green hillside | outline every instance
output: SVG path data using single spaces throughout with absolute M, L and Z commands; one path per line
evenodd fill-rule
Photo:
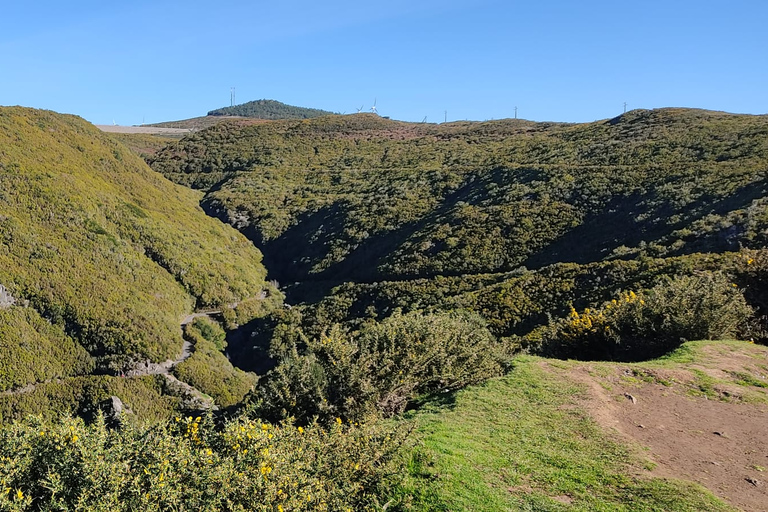
M 682 473 L 675 465 L 687 452 L 682 448 L 665 470 L 686 480 L 662 478 L 639 446 L 669 450 L 668 431 L 691 446 L 718 449 L 702 428 L 736 445 L 737 462 L 717 463 L 729 474 L 758 475 L 765 467 L 746 449 L 768 434 L 725 436 L 738 428 L 764 429 L 765 348 L 742 342 L 689 340 L 768 339 L 768 118 L 683 109 L 633 111 L 612 120 L 577 125 L 513 120 L 435 125 L 402 123 L 366 114 L 277 121 L 230 119 L 175 141 L 123 137 L 131 149 L 76 118 L 16 108 L 0 110 L 0 342 L 0 423 L 20 422 L 0 429 L 0 508 L 35 510 L 48 503 L 61 509 L 185 509 L 344 510 L 730 510 L 730 504 L 759 503 L 762 490 L 740 475 L 730 483 L 756 487 L 726 492 L 709 484 L 708 475 Z M 670 412 L 693 397 L 699 400 L 689 415 L 706 410 L 706 418 L 690 422 Z M 114 418 L 115 396 L 131 411 Z M 290 306 L 266 278 L 281 282 Z M 704 419 L 730 420 L 738 422 L 702 427 Z
M 198 205 L 201 194 L 168 182 L 123 146 L 79 118 L 29 109 L 3 107 L 0 111 L 0 282 L 15 299 L 15 305 L 0 310 L 0 340 L 5 354 L 0 372 L 0 391 L 92 372 L 118 374 L 143 361 L 159 362 L 178 357 L 182 347 L 181 319 L 193 309 L 236 304 L 263 296 L 265 273 L 260 253 L 238 232 L 205 215 Z
M 317 109 L 293 106 L 273 100 L 261 99 L 240 104 L 228 107 L 221 108 L 208 112 L 208 116 L 236 116 L 252 118 L 272 120 L 285 119 L 306 119 L 334 114 L 331 112 Z
M 584 263 L 643 255 L 662 256 L 763 246 L 767 240 L 763 226 L 767 220 L 765 164 L 768 160 L 768 117 L 743 116 L 697 110 L 665 109 L 630 112 L 613 120 L 577 125 L 538 123 L 514 120 L 438 125 L 399 123 L 367 114 L 244 126 L 232 121 L 192 135 L 159 151 L 151 166 L 177 182 L 208 190 L 203 207 L 242 230 L 264 251 L 271 274 L 281 282 L 312 280 L 371 280 L 512 271 L 522 265 L 533 269 L 561 261 Z

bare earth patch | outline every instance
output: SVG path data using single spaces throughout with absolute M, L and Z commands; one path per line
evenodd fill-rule
M 543 364 L 549 371 L 562 374 L 586 387 L 584 406 L 599 424 L 646 448 L 648 458 L 656 465 L 651 474 L 656 476 L 691 480 L 701 484 L 734 506 L 746 511 L 768 512 L 768 388 L 763 387 L 768 367 L 768 351 L 763 347 L 713 344 L 701 347 L 695 363 L 660 367 L 652 363 L 635 364 L 577 363 L 562 365 Z M 745 375 L 755 380 L 743 381 Z

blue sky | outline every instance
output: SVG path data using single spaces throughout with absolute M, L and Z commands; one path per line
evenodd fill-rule
M 481 120 L 513 116 L 516 105 L 520 117 L 540 121 L 591 121 L 615 116 L 624 109 L 681 106 L 757 114 L 768 113 L 768 0 L 667 0 L 495 1 L 416 0 L 240 1 L 217 2 L 148 0 L 126 1 L 7 1 L 0 11 L 0 103 L 50 109 L 79 115 L 94 123 L 130 125 L 194 117 L 230 103 L 230 88 L 234 86 L 238 103 L 263 98 L 350 114 L 362 105 L 368 110 L 375 98 L 380 113 L 396 119 L 435 122 L 460 119 Z

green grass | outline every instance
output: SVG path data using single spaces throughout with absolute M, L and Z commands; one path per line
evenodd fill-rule
M 419 426 L 417 433 L 419 445 L 409 460 L 408 469 L 411 474 L 399 494 L 413 493 L 413 501 L 402 509 L 419 510 L 521 510 L 553 511 L 566 510 L 601 511 L 669 511 L 732 510 L 702 487 L 688 482 L 652 478 L 647 472 L 648 462 L 640 457 L 636 448 L 623 445 L 612 439 L 579 407 L 575 400 L 584 390 L 543 370 L 538 358 L 520 357 L 510 375 L 455 394 L 455 403 L 437 405 L 412 415 Z

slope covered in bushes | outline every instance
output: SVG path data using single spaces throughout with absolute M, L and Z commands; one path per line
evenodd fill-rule
M 0 282 L 16 301 L 0 311 L 0 341 L 4 353 L 0 378 L 1 390 L 48 381 L 50 386 L 66 386 L 62 378 L 99 373 L 120 373 L 139 360 L 162 361 L 178 357 L 182 347 L 181 318 L 195 308 L 229 305 L 261 297 L 266 286 L 260 253 L 240 233 L 207 216 L 198 206 L 200 194 L 165 180 L 124 147 L 79 118 L 23 108 L 1 108 L 0 113 Z M 4 395 L 0 401 L 7 402 L 12 399 Z
M 311 280 L 364 281 L 511 271 L 522 265 L 532 269 L 563 261 L 583 263 L 640 256 L 665 256 L 762 246 L 766 242 L 768 134 L 768 118 L 683 109 L 663 109 L 651 111 L 634 111 L 608 121 L 574 125 L 511 120 L 437 125 L 401 123 L 369 115 L 334 116 L 302 121 L 287 121 L 253 125 L 229 122 L 192 135 L 159 151 L 151 165 L 172 180 L 206 190 L 204 208 L 242 230 L 263 250 L 272 275 L 282 282 Z

